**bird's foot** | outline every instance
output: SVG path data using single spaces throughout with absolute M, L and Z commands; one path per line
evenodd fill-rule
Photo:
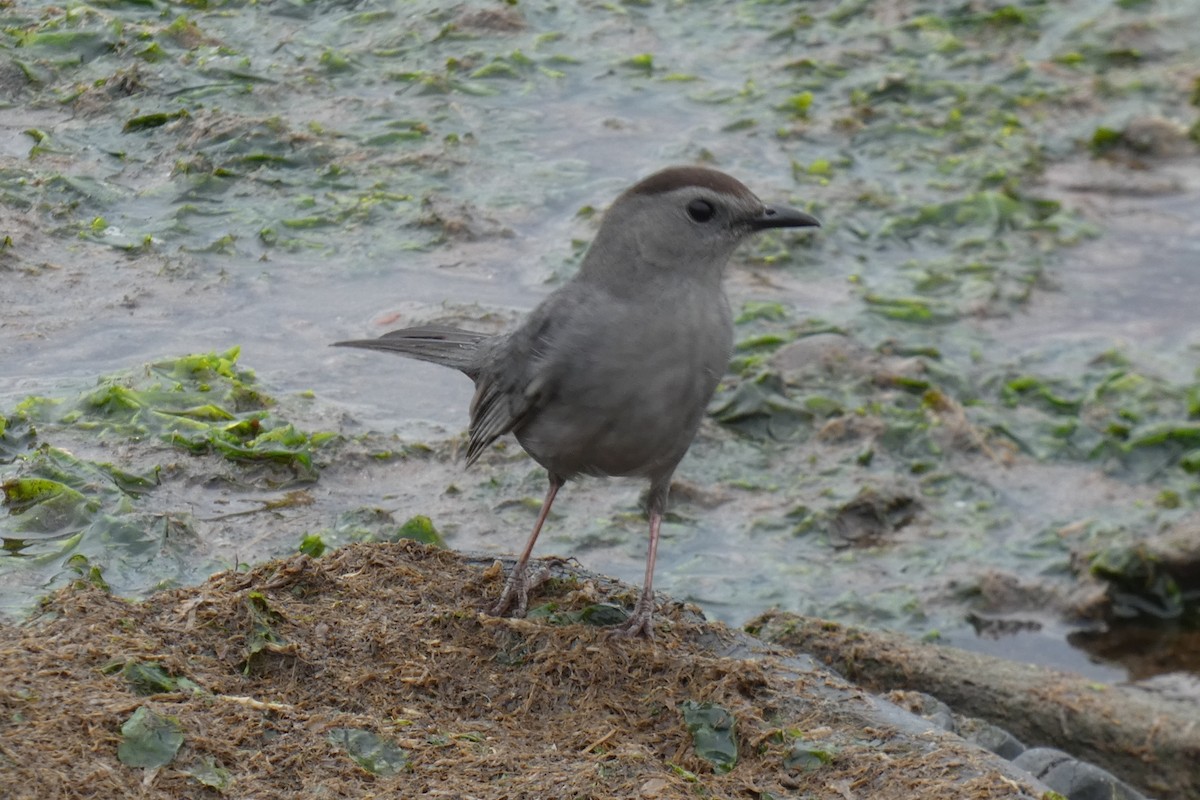
M 526 616 L 528 608 L 529 594 L 551 578 L 551 571 L 540 563 L 519 568 L 515 567 L 506 581 L 500 597 L 495 603 L 485 609 L 490 616 L 507 616 L 521 618 Z
M 611 635 L 624 638 L 629 638 L 641 636 L 650 640 L 654 640 L 653 619 L 653 612 L 654 608 L 653 597 L 650 593 L 643 592 L 636 604 L 632 613 L 626 621 L 612 629 Z

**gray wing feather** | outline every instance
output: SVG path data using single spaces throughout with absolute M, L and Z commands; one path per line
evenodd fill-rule
M 522 326 L 508 336 L 497 340 L 480 356 L 481 368 L 475 379 L 477 389 L 471 405 L 471 423 L 467 456 L 468 466 L 478 459 L 490 444 L 502 435 L 520 428 L 541 406 L 553 391 L 558 370 L 564 365 L 555 362 L 553 344 L 557 327 L 569 319 L 578 302 L 565 286 L 528 315 Z
M 528 410 L 513 407 L 510 396 L 498 390 L 494 383 L 479 387 L 472 405 L 472 416 L 466 460 L 467 467 L 473 464 L 496 439 L 512 430 Z

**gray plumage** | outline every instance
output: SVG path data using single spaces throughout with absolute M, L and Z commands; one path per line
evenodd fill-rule
M 644 592 L 623 633 L 651 635 L 651 584 L 658 531 L 673 473 L 691 443 L 732 351 L 733 331 L 730 310 L 721 283 L 724 267 L 736 246 L 754 231 L 766 228 L 817 226 L 815 218 L 791 208 L 766 206 L 733 177 L 702 167 L 674 167 L 655 173 L 623 193 L 609 208 L 576 276 L 550 295 L 513 332 L 495 337 L 436 324 L 399 330 L 375 339 L 348 341 L 337 345 L 388 351 L 458 369 L 475 381 L 466 464 L 473 464 L 497 438 L 511 431 L 528 454 L 549 472 L 550 489 L 533 533 L 493 613 L 524 613 L 527 600 L 525 565 L 557 489 L 564 482 L 582 474 L 646 478 L 650 483 L 651 544 Z

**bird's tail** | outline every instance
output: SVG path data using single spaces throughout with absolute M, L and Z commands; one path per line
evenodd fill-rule
M 478 367 L 477 354 L 480 343 L 489 338 L 488 334 L 469 331 L 442 325 L 427 325 L 392 331 L 374 339 L 355 340 L 336 342 L 333 346 L 355 347 L 390 352 L 456 369 L 474 379 Z

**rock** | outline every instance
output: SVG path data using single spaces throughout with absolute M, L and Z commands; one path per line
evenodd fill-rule
M 1001 757 L 1012 761 L 1026 751 L 1026 746 L 1006 730 L 985 721 L 968 717 L 959 717 L 957 721 L 957 732 L 969 741 L 979 745 Z
M 1034 748 L 1024 752 L 1014 760 L 1014 764 L 1024 769 L 1070 800 L 1146 800 L 1146 797 L 1101 768 L 1082 762 L 1065 752 L 1051 748 Z

